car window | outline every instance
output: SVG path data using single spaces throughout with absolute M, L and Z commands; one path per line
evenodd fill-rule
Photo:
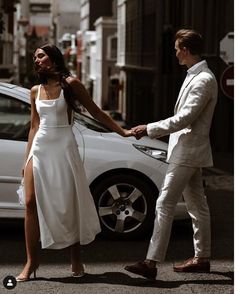
M 75 113 L 75 120 L 82 125 L 92 130 L 99 132 L 107 133 L 112 131 L 110 130 L 105 126 L 99 122 L 94 119 L 87 116 L 83 114 Z
M 28 139 L 28 134 L 30 126 L 30 105 L 14 98 L 0 94 L 0 139 L 27 141 Z

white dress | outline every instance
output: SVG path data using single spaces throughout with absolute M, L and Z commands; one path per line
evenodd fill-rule
M 33 159 L 33 171 L 36 200 L 40 231 L 40 237 L 42 248 L 55 249 L 59 249 L 67 247 L 77 242 L 83 245 L 91 242 L 100 231 L 100 226 L 98 216 L 92 196 L 90 192 L 82 161 L 79 154 L 78 147 L 75 137 L 72 131 L 72 126 L 68 122 L 67 104 L 64 98 L 62 89 L 59 98 L 51 100 L 40 100 L 40 84 L 36 100 L 36 108 L 40 118 L 40 123 L 39 128 L 33 140 L 31 149 L 27 160 L 26 165 L 31 158 Z

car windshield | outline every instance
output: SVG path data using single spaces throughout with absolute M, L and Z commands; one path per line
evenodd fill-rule
M 94 119 L 84 114 L 80 113 L 75 113 L 74 117 L 76 122 L 77 122 L 85 127 L 98 132 L 108 133 L 109 132 L 113 132 L 101 123 Z

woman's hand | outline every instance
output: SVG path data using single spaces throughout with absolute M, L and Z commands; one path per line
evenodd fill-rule
M 126 137 L 135 136 L 135 133 L 131 130 L 133 129 L 127 130 L 128 129 L 123 129 L 124 133 L 124 135 L 122 136 Z

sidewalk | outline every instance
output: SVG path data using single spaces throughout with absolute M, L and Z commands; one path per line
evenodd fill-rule
M 234 190 L 234 162 L 233 153 L 220 152 L 218 153 L 214 153 L 213 156 L 214 165 L 213 167 L 205 168 L 203 170 L 203 175 L 204 187 L 215 191 L 217 190 L 221 190 L 233 192 Z
M 221 174 L 232 175 L 233 177 L 234 173 L 234 155 L 233 153 L 225 152 L 217 152 L 213 153 L 213 162 L 214 166 L 210 167 L 203 168 L 203 175 Z
M 234 174 L 234 156 L 233 152 L 217 152 L 213 153 L 214 168 L 217 169 L 233 174 Z

